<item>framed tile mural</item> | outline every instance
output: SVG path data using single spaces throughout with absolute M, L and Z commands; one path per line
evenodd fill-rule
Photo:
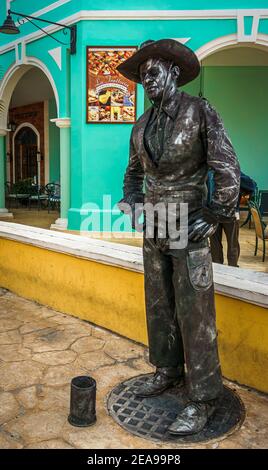
M 116 69 L 117 66 L 131 56 L 138 49 L 134 47 L 125 47 L 87 47 L 87 119 L 87 123 L 135 123 L 136 119 L 136 84 L 123 77 Z

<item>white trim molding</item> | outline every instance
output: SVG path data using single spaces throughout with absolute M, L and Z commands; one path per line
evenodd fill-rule
M 68 3 L 73 0 L 57 0 L 57 1 L 51 4 L 44 8 L 39 10 L 32 13 L 27 13 L 30 14 L 32 16 L 36 16 L 38 17 L 50 12 L 51 11 L 55 10 L 55 9 L 64 5 Z M 26 19 L 25 21 L 27 21 Z
M 58 19 L 59 22 L 69 26 L 80 21 L 90 21 L 94 20 L 98 21 L 109 20 L 127 20 L 131 21 L 140 20 L 146 20 L 150 21 L 155 20 L 186 20 L 229 19 L 238 19 L 238 14 L 242 11 L 244 16 L 252 16 L 260 19 L 263 18 L 268 18 L 268 8 L 264 9 L 246 9 L 242 10 L 236 9 L 216 10 L 81 10 L 76 13 L 64 18 Z M 24 36 L 23 40 L 28 43 L 36 40 L 46 35 L 41 31 L 37 31 Z M 0 47 L 0 54 L 7 52 L 13 49 L 20 40 L 16 40 Z M 63 28 L 55 25 L 51 25 L 42 29 L 51 34 Z M 40 14 L 40 11 L 33 13 L 33 15 Z
M 71 127 L 71 119 L 69 117 L 65 117 L 63 118 L 54 118 L 49 120 L 54 123 L 55 123 L 57 127 L 62 128 L 67 128 Z
M 15 46 L 15 59 L 16 65 L 28 64 L 27 63 L 26 48 L 25 41 L 23 38 L 21 41 L 16 43 Z
M 6 11 L 7 13 L 9 9 L 12 9 L 12 5 L 10 4 L 15 0 L 6 0 Z
M 52 225 L 51 223 L 50 229 L 52 230 L 63 231 L 63 232 L 67 231 L 68 223 L 68 219 L 66 218 L 58 218 Z
M 7 125 L 8 111 L 12 95 L 17 84 L 24 74 L 33 67 L 36 67 L 42 70 L 42 71 L 46 76 L 49 81 L 53 91 L 56 103 L 57 110 L 57 114 L 59 114 L 60 105 L 59 100 L 59 95 L 56 86 L 55 82 L 49 70 L 43 62 L 38 59 L 34 57 L 28 56 L 27 61 L 23 64 L 19 66 L 16 62 L 12 63 L 6 72 L 1 82 L 0 87 L 0 100 L 3 107 L 3 112 L 1 109 L 0 116 L 0 127 L 4 127 Z
M 57 65 L 60 71 L 62 70 L 62 47 L 60 46 L 47 51 L 49 52 L 48 53 L 53 59 Z
M 36 127 L 32 124 L 28 122 L 23 122 L 25 123 L 21 123 L 16 129 L 13 135 L 13 142 L 18 132 L 24 127 L 28 127 L 32 129 L 37 136 L 38 144 L 38 150 L 40 150 L 40 134 Z
M 239 11 L 239 9 L 191 10 L 164 10 L 159 10 L 82 10 L 68 18 L 63 19 L 65 23 L 71 19 L 76 22 L 83 20 L 158 20 L 182 20 L 205 19 L 203 20 L 212 19 L 236 19 Z M 244 9 L 243 11 L 247 16 L 258 15 L 262 17 L 268 17 L 268 8 L 264 9 Z
M 244 10 L 240 10 L 238 13 L 237 18 L 237 36 L 238 42 L 255 42 L 257 38 L 260 15 L 259 13 L 254 13 L 251 15 L 249 15 L 246 10 L 246 14 Z M 245 18 L 247 18 L 248 17 L 252 17 L 252 22 L 251 33 L 246 35 L 245 30 Z
M 104 264 L 119 267 L 140 273 L 143 273 L 143 265 L 142 248 L 100 240 L 90 238 L 69 233 L 65 233 L 18 224 L 5 222 L 0 222 L 0 238 L 12 240 L 52 251 L 66 254 Z M 251 270 L 221 265 L 217 264 L 213 264 L 214 283 L 216 293 L 267 308 L 268 308 L 268 274 L 261 272 L 255 272 Z
M 73 0 L 57 0 L 57 1 L 51 4 L 44 8 L 31 13 L 28 12 L 28 14 L 32 16 L 39 17 L 56 9 L 57 8 L 62 6 L 71 1 Z M 25 23 L 30 21 L 25 18 L 24 20 L 24 24 Z M 7 0 L 9 3 L 15 0 Z M 19 26 L 19 22 L 18 23 L 17 21 L 16 26 Z M 12 11 L 12 6 L 10 8 Z
M 191 41 L 191 37 L 186 37 L 188 38 L 171 38 L 177 41 L 182 44 L 186 44 L 190 39 Z
M 237 34 L 230 34 L 232 35 L 223 36 L 209 42 L 205 44 L 195 51 L 196 54 L 200 61 L 204 59 L 210 55 L 218 51 L 225 49 L 230 48 L 241 45 L 241 44 L 238 40 Z M 254 42 L 255 43 L 249 43 L 249 47 L 255 47 L 263 49 L 268 47 L 268 35 L 264 34 L 258 34 Z

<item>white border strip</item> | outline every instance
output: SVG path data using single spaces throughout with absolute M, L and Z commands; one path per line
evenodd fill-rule
M 88 237 L 59 232 L 7 222 L 0 222 L 0 238 L 7 239 L 27 244 L 45 249 L 70 255 L 109 265 L 115 266 L 137 272 L 143 273 L 143 265 L 142 252 L 141 248 L 132 246 L 88 238 Z M 241 300 L 267 308 L 268 308 L 268 274 L 260 272 L 255 272 L 250 270 L 213 264 L 215 291 L 220 294 Z
M 79 13 L 81 19 L 98 20 L 121 20 L 125 19 L 130 20 L 171 20 L 182 19 L 186 20 L 201 19 L 236 19 L 239 11 L 244 15 L 249 16 L 258 15 L 262 17 L 267 17 L 268 13 L 268 9 L 248 9 L 244 10 L 234 9 L 223 9 L 221 10 L 81 10 Z
M 72 0 L 59 0 L 55 2 L 44 8 L 34 12 L 30 13 L 27 13 L 31 16 L 37 16 L 35 17 L 41 16 L 49 12 L 54 10 L 59 7 L 60 7 L 65 4 L 70 2 Z M 13 10 L 13 6 L 11 5 L 10 4 L 10 9 Z M 14 3 L 14 12 L 16 9 L 16 7 Z M 28 22 L 27 18 L 26 20 L 25 18 L 25 23 Z M 18 24 L 20 23 L 15 23 Z
M 268 18 L 268 9 L 250 9 L 246 10 L 110 10 L 82 10 L 68 17 L 58 20 L 60 22 L 68 26 L 81 21 L 104 20 L 176 20 L 217 19 L 236 19 L 241 12 L 247 16 L 257 16 L 261 19 Z M 34 41 L 46 35 L 40 31 L 36 31 L 23 37 L 26 43 Z M 14 48 L 21 40 L 21 38 L 0 47 L 0 54 L 8 52 Z M 51 25 L 43 29 L 51 34 L 63 28 L 55 25 Z

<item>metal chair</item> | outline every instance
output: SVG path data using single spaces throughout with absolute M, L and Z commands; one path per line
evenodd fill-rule
M 24 201 L 27 203 L 29 199 L 30 195 L 30 190 L 25 193 L 20 191 L 21 186 L 20 183 L 14 183 L 13 186 L 10 182 L 6 182 L 5 184 L 7 201 L 9 201 L 8 208 L 12 207 L 11 206 L 11 200 L 17 201 L 16 202 L 16 207 L 17 209 L 19 205 L 19 201 Z
M 35 185 L 32 188 L 32 192 L 34 193 L 30 195 L 28 203 L 28 208 L 30 211 L 31 207 L 31 202 L 33 201 L 37 201 L 38 212 L 40 210 L 42 203 L 42 201 L 48 201 L 49 196 L 47 192 L 46 193 L 46 188 L 43 186 L 39 186 Z
M 60 197 L 61 189 L 60 184 L 54 183 L 49 183 L 45 186 L 45 190 L 48 196 L 48 214 L 50 211 L 51 207 L 56 208 L 54 207 L 58 207 L 58 211 L 60 209 L 61 195 Z
M 251 219 L 250 202 L 257 203 L 258 199 L 258 189 L 256 186 L 256 189 L 254 193 L 253 194 L 243 195 L 243 193 L 240 200 L 239 211 L 240 213 L 245 211 L 248 213 L 247 214 L 245 221 L 242 223 L 241 227 L 245 226 L 248 222 L 249 224 L 249 230 L 251 227 Z
M 249 202 L 250 211 L 254 222 L 256 238 L 255 245 L 255 249 L 254 256 L 258 255 L 257 254 L 258 246 L 258 241 L 259 237 L 262 240 L 263 244 L 263 255 L 262 259 L 263 263 L 265 261 L 266 249 L 266 240 L 268 240 L 268 233 L 266 230 L 266 224 L 262 221 L 262 217 L 259 208 L 257 204 L 251 201 L 252 202 Z
M 10 182 L 5 182 L 5 193 L 6 205 L 9 210 L 11 207 L 11 201 L 17 200 L 16 199 L 16 194 L 13 194 L 11 191 L 11 186 L 12 186 Z
M 259 190 L 258 201 L 259 209 L 262 217 L 267 217 L 268 215 L 268 190 Z

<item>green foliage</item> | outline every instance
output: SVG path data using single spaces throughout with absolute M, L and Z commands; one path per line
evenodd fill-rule
M 37 190 L 36 186 L 33 185 L 33 181 L 32 178 L 28 178 L 28 179 L 21 180 L 13 184 L 10 192 L 13 194 L 27 194 L 32 195 L 37 194 Z

